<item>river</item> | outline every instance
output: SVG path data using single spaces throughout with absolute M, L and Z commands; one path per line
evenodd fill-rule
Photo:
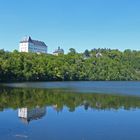
M 84 82 L 39 82 L 17 83 L 2 84 L 0 87 L 0 140 L 15 140 L 19 139 L 36 140 L 94 140 L 125 140 L 123 139 L 132 140 L 139 140 L 140 136 L 139 129 L 140 131 L 140 82 L 108 82 Z

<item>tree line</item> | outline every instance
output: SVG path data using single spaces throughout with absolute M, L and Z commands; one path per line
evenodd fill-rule
M 0 50 L 0 82 L 5 82 L 28 81 L 70 81 L 74 80 L 75 81 L 88 80 L 92 81 L 101 80 L 140 80 L 140 51 L 136 51 L 128 50 L 123 51 L 107 49 L 98 49 L 86 50 L 82 53 L 78 53 L 74 48 L 71 48 L 69 53 L 56 56 L 49 54 L 45 54 L 27 53 L 15 51 L 11 52 L 7 52 L 3 50 Z

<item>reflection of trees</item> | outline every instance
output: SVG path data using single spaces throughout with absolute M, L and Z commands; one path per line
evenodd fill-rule
M 33 89 L 0 89 L 0 109 L 2 110 L 6 108 L 11 108 L 15 109 L 24 107 L 33 108 L 37 106 L 43 107 L 44 106 L 48 106 L 57 105 L 57 110 L 62 110 L 64 106 L 67 106 L 69 109 L 69 111 L 74 111 L 76 107 L 80 106 L 84 106 L 85 109 L 91 108 L 100 109 L 118 109 L 122 107 L 124 107 L 126 109 L 135 108 L 139 108 L 140 106 L 140 97 L 130 96 L 113 95 L 103 94 L 88 94 L 68 93 L 64 91 L 66 90 L 59 90 L 57 89 L 53 90 Z

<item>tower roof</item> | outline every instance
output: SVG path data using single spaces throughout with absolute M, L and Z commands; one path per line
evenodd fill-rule
M 62 48 L 61 49 L 59 45 L 58 49 L 57 49 L 52 53 L 64 53 L 64 50 Z
M 26 36 L 19 42 L 21 43 L 25 43 L 30 42 L 34 44 L 34 45 L 41 46 L 46 46 L 47 47 L 45 43 L 43 41 L 33 40 L 30 36 Z

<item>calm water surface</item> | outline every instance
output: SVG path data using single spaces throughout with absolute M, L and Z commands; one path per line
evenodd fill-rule
M 40 82 L 38 83 L 18 83 L 2 85 L 0 88 L 0 140 L 16 140 L 20 139 L 35 140 L 92 140 L 136 140 L 140 140 L 140 132 L 139 134 L 140 126 L 140 82 Z

